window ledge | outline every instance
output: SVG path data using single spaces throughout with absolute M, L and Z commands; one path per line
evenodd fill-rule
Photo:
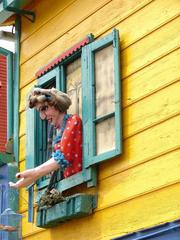
M 46 228 L 54 226 L 61 222 L 63 222 L 74 218 L 86 216 L 90 215 L 95 207 L 96 207 L 96 203 L 97 197 L 93 195 L 85 194 L 80 193 L 82 194 L 77 194 L 67 197 L 67 199 L 66 200 L 55 205 L 50 208 L 41 210 L 37 212 L 37 216 L 36 223 L 37 226 L 42 228 Z
M 87 183 L 87 187 L 91 187 L 96 186 L 97 177 L 96 174 L 96 168 L 94 167 L 90 167 L 92 168 L 84 169 L 82 171 L 73 175 L 69 177 L 59 181 L 56 188 L 61 192 L 62 192 L 69 189 L 86 182 Z M 42 196 L 40 195 L 44 192 L 44 188 L 46 188 L 49 183 L 49 179 L 43 181 L 38 184 L 38 188 L 39 192 L 38 193 L 37 200 Z

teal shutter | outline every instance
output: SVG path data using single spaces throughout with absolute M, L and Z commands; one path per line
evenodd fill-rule
M 87 168 L 85 167 L 88 166 L 89 158 L 89 146 L 90 130 L 90 126 L 89 115 L 90 117 L 89 108 L 90 103 L 89 88 L 90 90 L 89 78 L 88 73 L 89 75 L 88 68 L 88 46 L 86 46 L 82 48 L 82 55 L 81 60 L 82 64 L 82 111 L 83 129 L 83 168 Z
M 82 60 L 84 64 L 83 73 L 83 104 L 84 112 L 83 116 L 84 124 L 84 134 L 85 148 L 84 152 L 85 166 L 86 168 L 92 165 L 119 155 L 122 151 L 121 123 L 120 80 L 120 59 L 119 55 L 120 51 L 119 46 L 119 36 L 118 31 L 114 29 L 112 33 L 102 39 L 93 42 L 83 48 L 82 56 Z
M 36 127 L 37 123 L 36 118 L 37 120 L 37 114 L 35 109 L 29 109 L 29 107 L 26 111 L 26 169 L 34 168 L 35 167 L 37 163 L 36 156 L 37 151 L 36 146 L 37 148 L 36 133 Z M 28 187 L 28 222 L 33 222 L 33 193 L 34 189 L 33 185 Z
M 36 118 L 37 118 L 36 114 L 36 110 L 34 109 L 27 109 L 26 112 L 26 167 L 27 169 L 32 168 L 34 168 L 36 165 Z
M 36 166 L 42 164 L 50 158 L 49 154 L 48 145 L 48 122 L 46 121 L 41 120 L 39 115 L 36 111 L 36 123 L 35 121 L 36 127 L 36 133 L 38 137 L 35 144 L 36 146 Z M 44 75 L 39 78 L 38 77 L 37 87 L 44 88 L 50 88 L 54 87 L 58 89 L 60 88 L 61 84 L 60 80 L 61 74 L 61 70 L 59 66 L 57 66 L 57 67 L 48 72 Z M 37 181 L 37 185 L 39 189 L 45 187 L 49 182 L 49 175 L 45 176 L 44 176 Z

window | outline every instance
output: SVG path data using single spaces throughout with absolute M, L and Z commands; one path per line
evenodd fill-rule
M 41 70 L 38 74 L 38 86 L 47 88 L 51 86 L 55 86 L 59 89 L 68 93 L 71 98 L 73 103 L 68 111 L 71 113 L 77 113 L 82 117 L 83 123 L 83 170 L 80 172 L 58 182 L 58 189 L 62 191 L 80 184 L 86 182 L 88 187 L 96 185 L 96 164 L 114 157 L 121 153 L 121 118 L 120 114 L 121 110 L 120 99 L 120 74 L 119 51 L 119 36 L 117 30 L 113 30 L 113 32 L 107 36 L 96 41 L 92 41 L 92 37 L 87 44 L 76 45 L 75 51 L 71 49 L 64 53 L 50 64 Z M 47 134 L 48 126 L 41 123 L 35 110 L 27 110 L 27 156 L 26 161 L 28 168 L 40 163 L 46 160 L 47 152 Z M 44 178 L 39 183 L 38 187 L 40 189 L 47 185 L 48 181 Z M 44 151 L 44 156 L 40 149 Z M 40 159 L 39 163 L 36 160 Z M 34 139 L 33 144 L 32 143 L 32 139 Z

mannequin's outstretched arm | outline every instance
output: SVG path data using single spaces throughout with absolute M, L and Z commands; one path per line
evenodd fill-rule
M 32 169 L 29 169 L 22 172 L 20 172 L 16 174 L 16 178 L 21 179 L 15 183 L 11 182 L 9 184 L 10 187 L 14 188 L 18 188 L 25 187 L 32 184 L 33 183 L 38 179 L 43 176 L 47 175 L 47 174 L 60 168 L 60 166 L 54 159 L 53 157 L 46 162 Z

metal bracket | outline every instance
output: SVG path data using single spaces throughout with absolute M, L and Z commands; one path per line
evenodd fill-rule
M 35 13 L 31 11 L 27 10 L 22 10 L 17 8 L 11 7 L 6 7 L 6 10 L 12 12 L 16 13 L 23 16 L 29 20 L 29 21 L 34 22 L 35 22 Z

